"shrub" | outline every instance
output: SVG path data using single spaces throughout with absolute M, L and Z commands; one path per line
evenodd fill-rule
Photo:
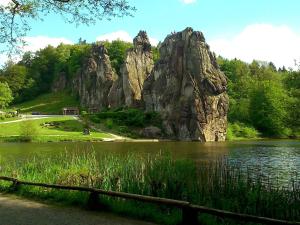
M 241 123 L 232 123 L 234 124 L 229 124 L 227 131 L 227 140 L 233 140 L 237 138 L 258 138 L 260 135 L 260 133 L 254 128 L 245 124 Z
M 105 124 L 105 125 L 108 129 L 112 129 L 113 127 L 113 120 L 111 119 L 106 119 Z
M 122 108 L 124 109 L 118 109 L 106 111 L 100 113 L 95 116 L 91 116 L 90 119 L 94 122 L 98 123 L 102 121 L 106 121 L 104 122 L 107 123 L 107 119 L 110 124 L 109 127 L 113 124 L 120 126 L 136 127 L 140 128 L 152 125 L 154 126 L 161 127 L 161 119 L 159 114 L 155 112 L 150 112 L 144 113 L 143 111 L 136 109 L 126 109 Z
M 27 142 L 31 142 L 38 133 L 38 129 L 35 123 L 31 120 L 26 120 L 28 121 L 21 122 L 20 125 L 20 135 L 21 141 Z

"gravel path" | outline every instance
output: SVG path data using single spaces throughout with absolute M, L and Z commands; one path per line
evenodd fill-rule
M 109 213 L 97 212 L 86 211 L 79 208 L 48 205 L 10 195 L 4 195 L 0 194 L 0 225 L 155 225 L 152 223 L 146 222 L 130 219 L 128 219 L 116 216 Z

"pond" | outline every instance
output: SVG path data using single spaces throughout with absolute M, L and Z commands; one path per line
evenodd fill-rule
M 264 177 L 281 186 L 284 186 L 291 183 L 291 179 L 295 179 L 299 186 L 300 174 L 300 141 L 292 140 L 268 140 L 266 141 L 250 141 L 234 142 L 212 143 L 184 142 L 148 142 L 144 143 L 132 142 L 120 142 L 114 143 L 110 142 L 92 143 L 0 143 L 0 160 L 25 160 L 34 156 L 48 157 L 69 151 L 83 152 L 88 151 L 95 151 L 98 158 L 108 154 L 155 154 L 161 151 L 165 151 L 169 152 L 176 158 L 190 159 L 200 164 L 203 161 L 211 161 L 226 157 L 230 163 L 234 164 L 246 169 L 254 174 L 258 174 L 257 171 Z

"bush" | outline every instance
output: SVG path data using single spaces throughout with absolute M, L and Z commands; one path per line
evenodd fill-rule
M 38 133 L 38 129 L 36 125 L 32 120 L 28 120 L 20 123 L 20 140 L 26 142 L 31 142 Z
M 6 113 L 5 115 L 5 119 L 6 117 L 8 119 L 13 117 L 13 115 L 8 113 Z
M 113 127 L 113 120 L 111 119 L 106 119 L 105 124 L 105 125 L 108 129 L 112 129 Z
M 260 135 L 260 133 L 254 128 L 245 124 L 241 123 L 232 123 L 234 124 L 229 124 L 227 131 L 227 140 L 231 140 L 245 138 L 249 139 L 254 138 L 258 138 Z
M 98 123 L 104 121 L 105 121 L 106 126 L 107 124 L 110 128 L 114 124 L 118 126 L 122 126 L 135 127 L 141 128 L 152 125 L 154 126 L 161 127 L 161 119 L 159 114 L 154 112 L 148 113 L 150 112 L 144 113 L 143 111 L 136 109 L 118 109 L 116 110 L 111 110 L 103 112 L 100 113 L 95 116 L 90 117 L 90 119 L 94 122 Z

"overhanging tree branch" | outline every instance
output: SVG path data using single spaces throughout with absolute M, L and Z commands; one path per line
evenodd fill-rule
M 29 20 L 32 19 L 38 19 L 40 20 L 49 13 L 53 13 L 62 16 L 66 22 L 78 25 L 82 24 L 87 25 L 93 24 L 99 20 L 106 19 L 110 20 L 115 17 L 131 16 L 136 9 L 129 4 L 127 0 L 13 0 L 7 5 L 0 5 L 0 44 L 6 45 L 5 51 L 11 54 L 19 52 L 21 47 L 25 44 L 24 38 L 30 29 Z

